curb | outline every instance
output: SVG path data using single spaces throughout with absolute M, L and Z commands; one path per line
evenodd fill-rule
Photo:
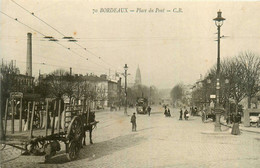
M 248 130 L 241 128 L 239 129 L 246 132 L 247 132 L 253 133 L 260 134 L 260 131 L 254 131 Z M 221 123 L 221 125 L 231 128 L 233 127 L 231 126 L 229 126 L 225 124 Z
M 13 158 L 1 161 L 0 164 L 3 164 L 11 161 L 16 159 L 20 157 L 22 155 L 18 155 L 20 156 L 17 156 Z
M 212 135 L 230 135 L 232 134 L 228 131 L 216 132 L 208 131 L 210 132 L 201 132 L 201 134 Z
M 253 133 L 260 134 L 260 132 L 256 131 L 252 131 L 250 130 L 240 129 L 243 131 Z
M 18 158 L 22 155 L 20 154 L 17 155 L 15 153 L 14 155 L 16 155 L 16 156 L 10 158 L 10 157 L 8 159 L 4 160 L 0 160 L 0 168 L 2 164 L 9 162 Z M 15 148 L 13 147 L 9 147 L 11 148 L 4 149 L 4 150 L 0 152 L 2 154 L 0 155 L 4 154 L 3 151 L 6 150 L 12 150 Z M 11 156 L 13 156 L 13 153 L 12 155 Z

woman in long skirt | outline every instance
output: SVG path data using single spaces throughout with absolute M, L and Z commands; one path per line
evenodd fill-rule
M 231 134 L 236 135 L 240 135 L 240 133 L 239 124 L 240 120 L 238 115 L 235 115 L 234 120 L 234 124 L 233 125 Z

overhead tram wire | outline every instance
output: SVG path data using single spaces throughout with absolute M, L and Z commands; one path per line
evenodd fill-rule
M 52 26 L 48 23 L 34 14 L 34 12 L 32 12 L 27 9 L 21 5 L 16 2 L 17 1 L 11 0 L 12 2 L 27 12 L 32 15 L 36 18 L 38 19 L 45 24 L 57 32 L 61 35 L 63 36 L 63 38 L 67 37 L 68 39 L 68 36 L 67 36 L 63 33 L 54 27 Z M 83 49 L 96 57 L 101 60 L 105 63 L 111 67 L 115 68 L 115 70 L 118 68 L 116 68 L 112 65 L 103 60 L 103 59 L 95 54 L 88 50 L 84 47 L 79 44 L 78 43 L 76 40 L 74 41 L 70 41 L 73 42 L 77 45 Z
M 64 48 L 75 54 L 84 59 L 88 60 L 93 63 L 96 64 L 96 65 L 101 67 L 105 69 L 105 70 L 109 70 L 109 68 L 104 68 L 103 66 L 96 63 L 90 60 L 86 57 L 83 56 L 79 54 L 67 47 L 60 43 L 56 41 L 52 41 L 55 42 Z M 46 37 L 46 35 L 31 27 L 18 20 L 17 18 L 14 18 L 1 11 L 0 11 L 1 13 L 14 20 L 27 27 L 40 34 L 45 37 Z M 21 7 L 28 12 L 30 12 L 24 8 L 23 7 L 19 5 Z M 55 28 L 53 29 L 57 31 Z M 16 4 L 18 5 L 17 2 Z
M 40 34 L 44 37 L 46 37 L 46 35 L 37 30 L 26 24 L 18 20 L 18 18 L 14 18 L 7 14 L 1 11 L 0 10 L 1 13 L 13 20 L 14 20 L 30 29 Z M 55 42 L 64 48 L 69 50 L 72 52 L 73 52 L 81 57 L 83 57 L 77 53 L 76 53 L 73 51 L 71 51 L 70 48 L 68 48 L 60 43 L 56 41 L 53 42 Z M 85 59 L 84 56 L 83 58 Z
M 35 64 L 39 64 L 43 65 L 56 67 L 69 69 L 70 68 L 81 70 L 84 70 L 96 72 L 100 72 L 104 73 L 104 71 L 90 69 L 77 67 L 69 66 L 62 66 L 53 64 L 43 63 L 37 63 Z
M 26 27 L 40 34 L 44 37 L 48 37 L 47 36 L 39 31 L 24 23 L 18 20 L 18 18 L 14 18 L 7 14 L 1 11 L 0 12 L 9 18 L 16 21 Z M 68 50 L 76 55 L 77 55 L 85 60 L 88 60 L 88 58 L 81 55 L 74 51 L 62 44 L 57 41 L 52 41 L 54 42 L 61 46 L 67 50 Z M 104 67 L 92 61 L 89 62 L 91 62 L 105 69 L 105 70 L 109 70 L 108 68 L 104 68 Z
M 76 42 L 74 43 L 83 49 L 87 52 L 93 55 L 105 63 L 111 67 L 112 67 L 116 70 L 118 69 L 116 68 L 111 64 L 105 61 L 100 57 L 89 50 L 82 46 Z
M 9 18 L 16 21 L 21 24 L 25 26 L 30 29 L 31 29 L 36 32 L 42 35 L 42 36 L 46 36 L 44 34 L 33 28 L 29 26 L 18 20 L 18 18 L 14 18 L 7 14 L 1 11 L 0 12 Z
M 85 70 L 95 72 L 100 72 L 105 73 L 104 71 L 93 69 L 83 68 L 71 66 L 63 66 L 52 64 L 47 63 L 43 62 L 33 62 L 32 64 L 44 65 L 49 66 L 61 68 L 65 68 L 67 69 L 71 68 L 81 70 Z M 27 62 L 25 61 L 15 60 L 16 62 L 25 63 Z M 5 59 L 5 60 L 9 60 L 8 59 Z M 11 60 L 13 59 L 9 59 L 10 60 Z
M 35 13 L 31 12 L 16 2 L 17 1 L 12 0 L 11 1 L 21 8 L 35 17 L 50 27 L 56 31 L 63 36 L 66 36 L 63 34 L 55 28 L 50 25 L 46 22 L 37 16 L 33 14 Z
M 45 59 L 52 60 L 57 62 L 57 60 L 60 64 L 60 60 L 52 58 L 52 57 L 49 58 L 39 54 L 35 53 L 33 54 L 37 56 L 37 57 L 41 57 Z M 13 49 L 18 49 L 11 46 L 8 46 Z M 65 62 L 68 63 L 72 63 L 70 62 Z M 35 42 L 34 45 L 36 45 Z M 48 47 L 50 47 L 49 45 Z M 39 46 L 39 45 L 38 44 L 38 46 Z M 64 61 L 63 60 L 63 62 L 64 62 Z

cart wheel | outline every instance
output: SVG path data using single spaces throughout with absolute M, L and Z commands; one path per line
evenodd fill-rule
M 45 155 L 45 163 L 49 162 L 51 158 L 51 156 L 49 155 Z
M 80 143 L 78 141 L 74 140 L 70 141 L 72 142 L 69 142 L 68 146 L 68 150 L 66 155 L 67 155 L 68 160 L 71 161 L 77 159 L 80 151 Z
M 45 141 L 37 141 L 39 142 L 34 142 L 27 145 L 26 149 L 28 149 L 28 151 L 32 154 L 36 156 L 40 156 L 45 154 L 44 149 Z
M 2 151 L 6 146 L 6 144 L 1 143 L 0 151 Z
M 56 151 L 53 151 L 53 153 L 52 151 L 50 155 L 45 155 L 45 163 L 48 163 L 50 161 L 51 157 L 55 155 L 56 153 Z
M 69 140 L 73 140 L 72 139 L 76 141 L 79 141 L 81 138 L 83 134 L 83 126 L 81 120 L 78 116 L 75 116 L 72 121 L 71 121 L 69 126 L 68 129 L 67 136 L 65 137 Z

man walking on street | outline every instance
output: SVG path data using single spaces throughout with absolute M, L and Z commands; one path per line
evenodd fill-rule
M 132 116 L 131 116 L 132 130 L 132 131 L 136 131 L 136 117 L 134 112 Z
M 183 112 L 181 107 L 180 111 L 180 115 L 179 120 L 183 120 L 182 119 Z
M 148 114 L 150 117 L 151 108 L 149 105 L 147 109 L 148 110 Z

